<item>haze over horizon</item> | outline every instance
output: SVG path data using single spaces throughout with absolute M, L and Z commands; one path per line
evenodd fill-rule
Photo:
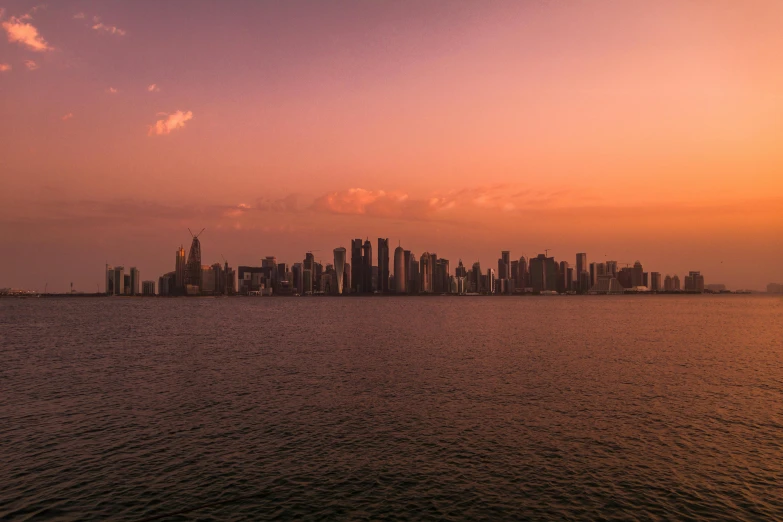
M 428 250 L 452 261 L 493 266 L 504 249 L 517 259 L 545 252 L 573 264 L 575 252 L 587 252 L 589 261 L 643 262 L 645 270 L 681 275 L 700 269 L 708 283 L 755 289 L 783 280 L 783 94 L 781 2 L 586 2 L 570 5 L 546 1 L 448 2 L 69 2 L 0 1 L 0 192 L 5 196 L 0 207 L 0 286 L 55 291 L 92 291 L 103 278 L 104 263 L 139 267 L 142 279 L 155 279 L 174 268 L 175 249 L 191 241 L 187 229 L 202 230 L 203 261 L 210 264 L 225 257 L 232 266 L 256 264 L 273 254 L 282 262 L 300 262 L 309 249 L 325 264 L 336 246 L 348 247 L 351 237 L 387 237 L 417 254 Z

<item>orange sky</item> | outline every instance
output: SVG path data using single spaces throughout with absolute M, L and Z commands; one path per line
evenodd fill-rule
M 0 286 L 42 287 L 42 280 L 63 291 L 70 281 L 83 290 L 92 290 L 105 262 L 139 267 L 145 280 L 172 269 L 174 248 L 190 240 L 186 228 L 208 228 L 203 237 L 205 260 L 253 265 L 266 254 L 291 263 L 301 261 L 306 250 L 320 250 L 323 263 L 334 246 L 347 246 L 351 237 L 388 237 L 417 253 L 427 249 L 452 260 L 495 265 L 500 249 L 529 257 L 550 248 L 557 259 L 573 262 L 575 251 L 586 251 L 590 260 L 642 261 L 646 270 L 675 274 L 700 269 L 709 282 L 755 288 L 783 280 L 783 86 L 781 2 L 466 2 L 337 2 L 147 3 L 59 2 L 36 8 L 28 1 L 0 3 L 0 207 Z

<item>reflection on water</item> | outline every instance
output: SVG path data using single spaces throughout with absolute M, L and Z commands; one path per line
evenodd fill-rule
M 637 296 L 538 298 L 75 299 L 0 300 L 0 519 L 139 520 L 165 515 L 166 520 L 250 520 L 280 518 L 427 518 L 440 519 L 599 518 L 783 518 L 783 301 L 751 296 Z

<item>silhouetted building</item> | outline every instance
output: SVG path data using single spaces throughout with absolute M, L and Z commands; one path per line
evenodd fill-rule
M 685 292 L 693 292 L 704 293 L 704 278 L 699 271 L 691 271 L 685 278 Z
M 378 238 L 378 275 L 379 281 L 378 286 L 378 290 L 384 294 L 389 292 L 389 278 L 390 274 L 389 267 L 389 253 L 388 238 Z
M 395 249 L 394 258 L 394 275 L 395 293 L 400 294 L 405 294 L 407 287 L 407 277 L 405 268 L 405 254 L 404 250 L 400 245 Z
M 185 268 L 185 286 L 190 285 L 194 287 L 200 288 L 201 284 L 201 268 L 202 264 L 201 259 L 201 247 L 198 235 L 193 235 L 192 241 Z
M 143 281 L 141 287 L 142 285 L 142 295 L 147 296 L 151 296 L 155 295 L 155 281 L 151 281 L 149 280 L 147 281 Z
M 351 289 L 353 293 L 361 293 L 363 288 L 364 280 L 363 273 L 363 269 L 362 240 L 357 238 L 351 241 Z
M 344 287 L 346 256 L 346 249 L 343 247 L 334 248 L 334 259 L 335 281 L 336 286 L 335 291 L 338 295 L 342 294 Z
M 659 272 L 651 272 L 650 275 L 650 287 L 649 285 L 650 290 L 656 292 L 660 291 L 662 286 L 661 275 Z
M 363 279 L 362 286 L 362 291 L 365 293 L 373 293 L 372 274 L 373 262 L 372 245 L 368 238 L 364 243 L 362 249 L 363 253 L 362 260 L 363 265 L 362 270 L 362 275 Z
M 632 281 L 632 287 L 640 287 L 645 286 L 643 276 L 644 273 L 642 265 L 638 260 L 633 264 L 631 283 Z
M 113 267 L 107 264 L 106 267 L 106 274 L 105 291 L 107 295 L 123 295 L 125 290 L 125 285 L 124 266 L 119 266 Z
M 184 287 L 185 281 L 185 272 L 186 264 L 185 251 L 182 245 L 176 252 L 175 271 L 175 288 L 172 288 L 172 294 L 176 289 L 181 291 Z

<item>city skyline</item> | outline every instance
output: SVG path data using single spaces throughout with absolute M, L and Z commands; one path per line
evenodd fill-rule
M 632 263 L 640 258 L 663 273 L 685 273 L 695 266 L 729 287 L 761 290 L 779 279 L 783 229 L 783 153 L 780 149 L 783 79 L 777 60 L 783 46 L 778 24 L 783 6 L 776 1 L 695 3 L 590 1 L 569 6 L 548 2 L 439 3 L 347 2 L 330 5 L 314 2 L 217 4 L 196 2 L 112 3 L 85 0 L 36 5 L 20 0 L 0 3 L 0 190 L 8 196 L 0 208 L 0 286 L 94 289 L 104 264 L 122 261 L 154 274 L 169 270 L 159 253 L 181 243 L 184 228 L 207 228 L 211 246 L 204 262 L 252 263 L 268 252 L 291 261 L 307 250 L 329 249 L 351 237 L 371 237 L 377 255 L 377 237 L 389 238 L 390 253 L 399 239 L 414 252 L 434 251 L 448 259 L 496 259 L 496 250 L 563 253 L 586 252 Z
M 690 270 L 683 276 L 646 269 L 639 260 L 632 263 L 606 259 L 591 261 L 585 251 L 574 254 L 575 263 L 550 255 L 550 249 L 534 256 L 512 257 L 510 250 L 501 250 L 496 267 L 478 261 L 464 263 L 460 257 L 456 265 L 434 252 L 416 253 L 403 248 L 400 241 L 392 254 L 389 249 L 389 238 L 380 237 L 375 258 L 369 237 L 350 239 L 350 264 L 346 247 L 334 247 L 330 262 L 316 259 L 316 251 L 307 251 L 301 261 L 286 262 L 273 255 L 264 257 L 259 264 L 233 266 L 221 255 L 224 263 L 202 264 L 200 232 L 195 234 L 188 228 L 192 241 L 186 258 L 183 245 L 176 249 L 173 269 L 163 274 L 156 280 L 142 279 L 136 266 L 132 266 L 126 276 L 124 265 L 105 265 L 105 284 L 102 292 L 99 284 L 96 291 L 110 295 L 154 295 L 169 296 L 234 295 L 295 296 L 317 294 L 331 295 L 404 294 L 516 295 L 529 294 L 620 294 L 630 292 L 723 292 L 731 290 L 724 283 L 706 282 L 701 271 Z M 70 293 L 85 293 L 76 291 L 71 284 Z

